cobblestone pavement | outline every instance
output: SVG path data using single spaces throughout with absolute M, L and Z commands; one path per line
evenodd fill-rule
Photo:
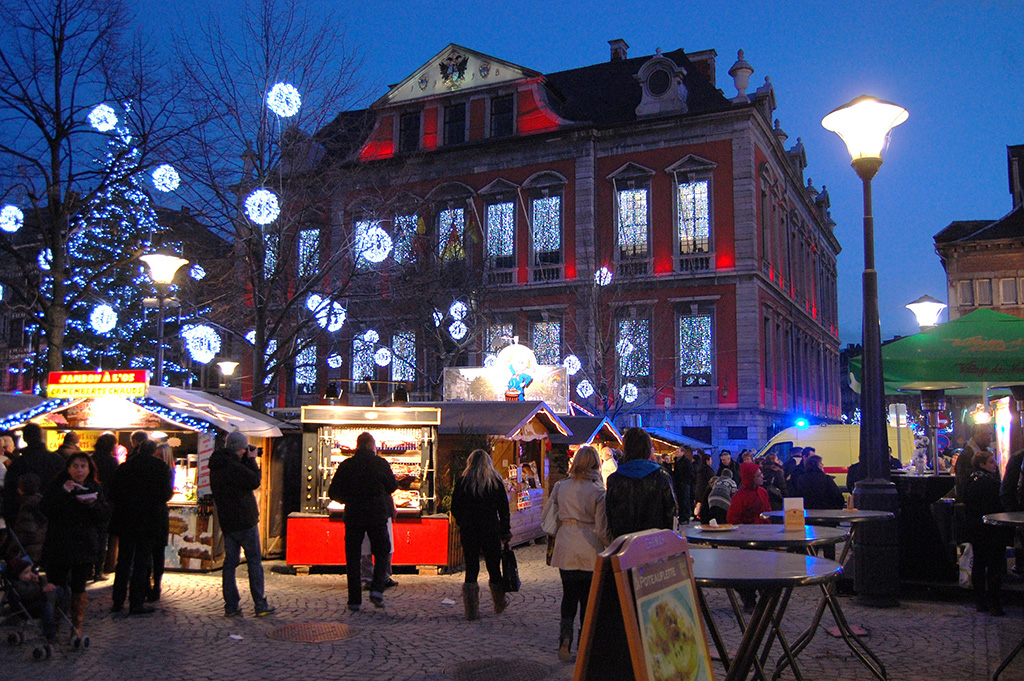
M 523 586 L 505 613 L 494 616 L 489 599 L 481 598 L 481 620 L 467 623 L 462 616 L 461 591 L 462 574 L 435 576 L 396 574 L 401 586 L 386 592 L 387 608 L 378 611 L 365 601 L 361 613 L 347 612 L 343 574 L 288 575 L 267 569 L 267 595 L 278 612 L 270 618 L 255 618 L 247 594 L 243 596 L 244 618 L 224 618 L 219 574 L 167 574 L 158 613 L 143 618 L 109 613 L 110 581 L 90 586 L 90 600 L 85 628 L 92 641 L 92 649 L 80 654 L 61 644 L 50 661 L 32 662 L 30 644 L 0 650 L 0 679 L 62 679 L 116 681 L 142 679 L 196 681 L 234 679 L 330 679 L 388 681 L 437 681 L 454 678 L 453 666 L 461 662 L 503 658 L 541 666 L 541 673 L 527 678 L 569 681 L 573 666 L 559 662 L 556 655 L 560 590 L 557 571 L 545 565 L 543 545 L 517 548 Z M 871 631 L 866 641 L 886 665 L 892 681 L 990 678 L 1000 660 L 1024 634 L 1020 605 L 1013 601 L 1005 619 L 975 614 L 966 597 L 957 603 L 904 599 L 897 609 L 859 608 L 851 598 L 843 597 L 843 607 L 850 621 Z M 852 681 L 872 678 L 841 641 L 820 631 L 799 659 L 805 679 Z M 354 629 L 348 639 L 321 643 L 289 643 L 268 638 L 268 632 L 283 625 L 309 622 L 340 622 Z M 812 588 L 797 589 L 783 626 L 791 641 L 808 624 L 819 591 Z M 739 638 L 723 592 L 710 590 L 708 599 L 729 643 L 734 647 Z M 1024 654 L 1001 677 L 1007 681 L 1024 679 Z M 245 594 L 245 567 L 239 569 L 239 584 Z M 605 678 L 613 680 L 625 676 L 610 672 Z M 479 678 L 512 678 L 509 674 Z M 720 665 L 715 674 L 724 678 Z

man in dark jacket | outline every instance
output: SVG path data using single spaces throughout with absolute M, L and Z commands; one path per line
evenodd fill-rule
M 677 450 L 672 472 L 674 491 L 678 505 L 680 523 L 688 523 L 693 512 L 693 491 L 695 480 L 695 473 L 692 461 L 692 448 L 685 446 Z
M 397 482 L 388 462 L 376 455 L 375 441 L 370 433 L 364 432 L 357 437 L 355 454 L 339 463 L 328 491 L 330 499 L 346 505 L 344 513 L 348 608 L 354 612 L 361 608 L 360 557 L 364 535 L 369 537 L 374 565 L 373 577 L 370 588 L 370 601 L 379 608 L 384 606 L 383 595 L 386 579 L 386 567 L 391 545 L 387 530 L 387 521 L 391 516 L 391 495 L 397 488 Z
M 1008 460 L 1003 478 L 1000 485 L 999 496 L 1005 511 L 1019 511 L 1024 510 L 1024 476 L 1021 471 L 1024 466 L 1024 449 L 1020 449 L 1012 454 Z M 1010 570 L 1019 576 L 1024 574 L 1024 530 L 1017 528 L 1014 534 L 1014 565 Z
M 116 469 L 109 487 L 109 499 L 113 506 L 109 531 L 119 537 L 119 548 L 112 594 L 112 613 L 121 611 L 127 595 L 130 615 L 152 614 L 156 610 L 145 603 L 151 577 L 153 547 L 163 540 L 161 536 L 166 504 L 173 494 L 170 472 L 166 464 L 153 456 L 156 448 L 156 442 L 149 440 Z
M 677 514 L 677 505 L 673 491 L 672 478 L 660 465 L 650 460 L 653 449 L 650 437 L 642 428 L 629 428 L 624 435 L 624 461 L 608 479 L 606 498 L 606 511 L 610 535 L 614 538 L 629 533 L 650 529 L 673 529 Z
M 845 507 L 844 498 L 834 479 L 823 471 L 823 461 L 821 457 L 815 454 L 810 456 L 805 456 L 803 464 L 805 469 L 803 474 L 797 478 L 797 485 L 794 491 L 797 496 L 804 497 L 804 509 L 840 509 Z
M 25 473 L 34 473 L 39 476 L 41 490 L 47 490 L 50 484 L 64 469 L 64 461 L 61 456 L 47 449 L 44 442 L 42 429 L 38 424 L 30 422 L 23 427 L 22 436 L 27 445 L 18 451 L 19 456 L 12 460 L 7 470 L 3 490 L 3 513 L 8 525 L 13 526 L 18 510 L 18 478 Z
M 732 476 L 734 480 L 740 480 L 740 467 L 739 463 L 733 459 L 730 450 L 722 450 L 720 453 L 720 463 L 716 475 L 721 476 L 723 469 L 728 468 L 732 471 Z
M 277 609 L 267 603 L 264 588 L 264 576 L 258 527 L 259 513 L 254 492 L 261 484 L 261 473 L 256 461 L 258 450 L 249 444 L 244 434 L 234 430 L 226 438 L 225 447 L 214 452 L 209 461 L 211 490 L 213 495 L 218 519 L 224 537 L 225 557 L 222 572 L 222 591 L 225 602 L 225 617 L 241 616 L 240 597 L 235 578 L 235 572 L 240 560 L 240 551 L 244 551 L 247 563 L 249 587 L 257 618 L 270 615 Z
M 775 452 L 767 454 L 761 466 L 763 477 L 763 486 L 768 495 L 772 510 L 783 510 L 783 499 L 789 495 L 784 471 Z

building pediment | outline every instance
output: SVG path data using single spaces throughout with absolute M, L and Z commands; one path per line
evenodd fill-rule
M 540 77 L 541 73 L 453 44 L 449 44 L 421 67 L 398 84 L 391 87 L 388 93 L 373 105 L 379 108 L 421 99 L 433 98 L 453 92 L 486 87 Z

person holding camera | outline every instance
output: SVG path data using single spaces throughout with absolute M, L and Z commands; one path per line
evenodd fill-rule
M 226 617 L 241 616 L 240 597 L 235 578 L 235 570 L 239 564 L 240 550 L 244 551 L 247 563 L 249 587 L 257 618 L 270 615 L 277 609 L 268 604 L 264 591 L 264 576 L 258 527 L 259 512 L 254 493 L 261 483 L 261 473 L 256 461 L 258 454 L 257 448 L 249 444 L 245 435 L 238 431 L 233 431 L 226 436 L 225 447 L 214 452 L 209 459 L 210 483 L 219 523 L 223 533 L 225 553 L 222 575 L 222 588 Z

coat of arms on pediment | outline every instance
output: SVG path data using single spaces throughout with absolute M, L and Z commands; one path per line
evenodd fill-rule
M 468 60 L 467 56 L 454 51 L 439 63 L 440 75 L 445 86 L 450 90 L 458 89 L 464 81 Z

